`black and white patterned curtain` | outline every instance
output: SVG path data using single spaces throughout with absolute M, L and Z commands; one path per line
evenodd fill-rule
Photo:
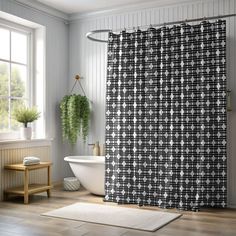
M 226 23 L 223 19 L 212 23 L 204 21 L 196 25 L 181 24 L 172 27 L 150 28 L 146 31 L 113 33 L 109 33 L 106 108 L 106 135 L 105 200 L 120 203 L 136 203 L 140 205 L 154 205 L 167 208 L 174 207 L 182 209 L 197 209 L 203 206 L 226 207 L 226 47 Z

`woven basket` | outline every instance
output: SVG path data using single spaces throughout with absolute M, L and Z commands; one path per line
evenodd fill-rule
M 79 180 L 75 177 L 66 177 L 68 178 L 64 178 L 64 182 L 63 183 L 65 192 L 66 191 L 75 191 L 79 190 L 80 186 L 80 184 Z

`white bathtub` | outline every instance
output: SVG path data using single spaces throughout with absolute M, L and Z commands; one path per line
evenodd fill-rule
M 69 156 L 64 158 L 65 161 L 69 162 L 69 164 L 74 174 L 79 180 L 82 185 L 90 192 L 97 195 L 103 195 L 104 197 L 105 190 L 104 192 L 105 174 L 105 157 L 103 156 Z

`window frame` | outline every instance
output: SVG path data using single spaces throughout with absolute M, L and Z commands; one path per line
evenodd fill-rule
M 10 34 L 9 42 L 10 44 L 10 55 L 9 60 L 4 59 L 0 58 L 0 61 L 3 62 L 10 63 L 8 64 L 22 65 L 26 66 L 27 70 L 27 74 L 26 93 L 27 97 L 26 98 L 28 102 L 29 106 L 33 106 L 35 103 L 35 97 L 32 95 L 35 94 L 35 88 L 34 83 L 35 85 L 34 76 L 34 42 L 34 29 L 29 27 L 24 26 L 4 19 L 0 18 L 0 27 L 8 30 L 11 32 L 14 32 L 23 34 L 27 36 L 27 59 L 26 64 L 18 62 L 11 60 L 11 33 Z M 19 138 L 19 130 L 17 131 L 10 131 L 10 130 L 7 132 L 0 132 L 0 141 L 9 140 L 18 140 Z M 14 97 L 7 95 L 9 96 L 5 96 L 7 100 L 14 98 Z M 11 80 L 11 69 L 9 69 L 9 70 L 10 82 Z M 7 119 L 11 120 L 10 115 L 11 109 L 9 112 L 9 118 Z M 32 125 L 33 131 L 34 129 L 34 125 Z M 24 98 L 21 99 L 24 100 Z

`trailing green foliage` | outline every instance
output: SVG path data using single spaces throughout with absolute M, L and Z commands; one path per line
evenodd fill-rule
M 84 142 L 85 142 L 87 135 L 88 137 L 89 127 L 90 111 L 89 106 L 89 102 L 86 96 L 83 96 L 74 94 L 72 95 L 65 95 L 60 104 L 61 116 L 62 131 L 62 135 L 64 140 L 67 139 L 71 144 L 75 144 L 77 140 L 78 136 L 82 137 Z
M 69 133 L 69 129 L 68 114 L 67 103 L 69 99 L 69 96 L 64 96 L 64 98 L 62 100 L 60 104 L 61 116 L 62 133 L 62 135 L 64 140 L 71 135 Z
M 80 112 L 81 116 L 80 120 L 82 121 L 81 128 L 82 126 L 82 135 L 84 142 L 87 136 L 88 136 L 89 130 L 89 124 L 90 114 L 89 103 L 88 99 L 84 96 L 83 96 L 81 97 L 80 98 L 80 103 L 79 101 L 80 107 Z
M 16 108 L 13 112 L 13 118 L 19 122 L 24 124 L 24 127 L 27 127 L 27 124 L 32 122 L 36 120 L 40 117 L 40 112 L 38 112 L 36 107 L 28 108 L 24 106 L 23 106 Z

